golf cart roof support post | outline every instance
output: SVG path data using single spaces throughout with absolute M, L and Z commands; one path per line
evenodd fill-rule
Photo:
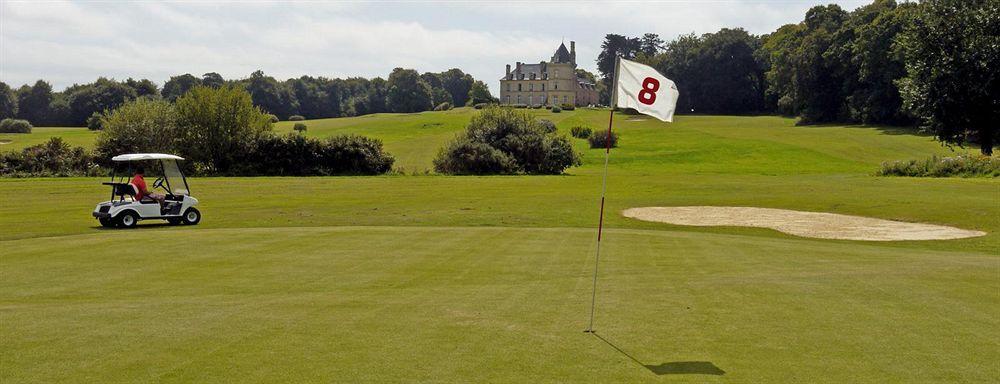
M 159 161 L 161 168 L 161 173 L 165 183 L 166 183 L 167 187 L 167 192 L 169 195 L 173 195 L 171 186 L 165 170 L 165 165 L 166 159 L 162 159 Z
M 188 195 L 190 197 L 191 193 L 190 189 L 186 180 L 186 176 L 183 171 L 182 167 L 178 164 L 177 167 L 178 171 L 181 175 L 181 177 Z

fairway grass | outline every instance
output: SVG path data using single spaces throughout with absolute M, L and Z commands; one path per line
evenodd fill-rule
M 572 138 L 585 163 L 559 176 L 459 177 L 423 174 L 442 145 L 461 130 L 473 109 L 307 121 L 309 136 L 358 133 L 382 139 L 402 172 L 381 177 L 193 178 L 188 181 L 205 217 L 197 228 L 143 222 L 137 230 L 103 230 L 89 212 L 108 195 L 101 178 L 0 179 L 0 382 L 437 382 L 525 382 L 952 383 L 1000 382 L 1000 179 L 872 177 L 880 162 L 954 153 L 927 137 L 879 127 L 795 127 L 792 120 L 774 117 L 679 116 L 673 125 L 631 116 L 615 117 L 622 147 L 612 151 L 595 327 L 601 339 L 581 332 L 587 327 L 603 154 Z M 673 226 L 624 218 L 621 210 L 649 206 L 748 206 L 836 213 L 986 231 L 986 236 L 957 240 L 872 243 L 800 238 L 763 228 Z M 580 109 L 566 112 L 531 111 L 556 122 L 563 133 L 576 124 L 602 129 L 608 111 Z M 290 124 L 278 123 L 278 132 L 290 131 Z

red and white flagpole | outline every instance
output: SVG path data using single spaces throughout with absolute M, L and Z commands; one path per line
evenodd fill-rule
M 603 225 L 604 210 L 607 186 L 608 169 L 610 153 L 613 118 L 617 102 L 617 92 L 618 74 L 620 62 L 620 57 L 616 57 L 615 70 L 613 78 L 609 122 L 605 141 L 606 151 L 600 205 L 600 210 L 595 259 L 595 265 L 593 277 L 592 300 L 591 305 L 589 326 L 584 332 L 591 333 L 595 332 L 593 328 L 595 311 L 597 281 Z

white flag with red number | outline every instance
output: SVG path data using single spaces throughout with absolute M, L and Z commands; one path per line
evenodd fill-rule
M 666 122 L 671 122 L 679 95 L 675 83 L 659 73 L 652 67 L 624 59 L 619 59 L 617 70 L 616 99 L 616 106 L 622 108 L 632 108 L 643 114 L 649 115 Z

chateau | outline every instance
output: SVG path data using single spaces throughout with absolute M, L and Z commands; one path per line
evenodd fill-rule
M 506 64 L 506 76 L 500 80 L 500 100 L 501 104 L 514 105 L 522 104 L 529 106 L 545 105 L 547 106 L 569 104 L 578 106 L 595 105 L 599 102 L 595 84 L 576 76 L 576 61 L 575 42 L 571 41 L 569 50 L 561 43 L 549 62 L 542 61 L 536 64 L 517 62 L 513 70 L 510 64 Z

